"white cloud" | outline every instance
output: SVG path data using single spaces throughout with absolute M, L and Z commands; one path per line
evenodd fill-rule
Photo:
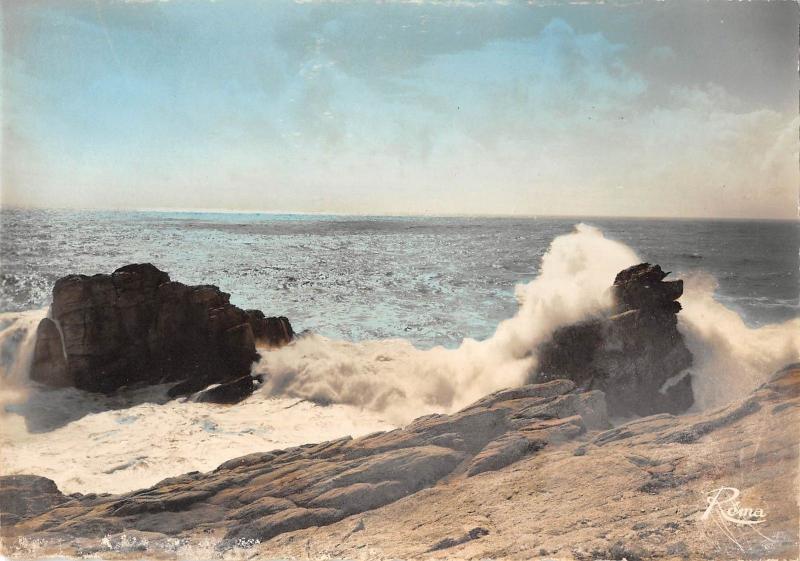
M 399 94 L 391 97 L 326 61 L 324 48 L 316 54 L 313 77 L 305 81 L 304 136 L 298 145 L 311 170 L 304 175 L 308 184 L 346 193 L 338 199 L 342 205 L 355 204 L 385 212 L 672 215 L 786 217 L 793 214 L 797 176 L 797 124 L 790 117 L 769 109 L 751 108 L 717 84 L 670 89 L 661 105 L 652 105 L 647 80 L 624 64 L 625 48 L 598 34 L 580 34 L 558 19 L 533 40 L 493 41 L 476 50 L 436 56 L 412 72 L 395 80 Z M 315 143 L 323 144 L 325 151 L 310 150 Z

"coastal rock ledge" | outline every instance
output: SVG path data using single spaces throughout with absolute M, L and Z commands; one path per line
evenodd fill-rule
M 286 317 L 266 317 L 260 310 L 243 310 L 229 303 L 230 295 L 211 285 L 190 286 L 170 280 L 170 276 L 150 263 L 125 265 L 110 274 L 84 275 L 68 275 L 55 282 L 49 317 L 42 320 L 38 326 L 30 377 L 35 381 L 52 386 L 72 386 L 85 391 L 109 393 L 126 386 L 182 381 L 169 392 L 172 397 L 196 392 L 211 384 L 225 384 L 232 391 L 217 391 L 222 401 L 234 401 L 252 392 L 251 365 L 260 358 L 255 345 L 277 346 L 291 341 L 295 333 Z
M 49 479 L 26 475 L 0 477 L 0 552 L 13 557 L 75 556 L 112 559 L 260 558 L 269 559 L 568 559 L 579 560 L 797 559 L 798 552 L 798 511 L 795 498 L 800 432 L 800 367 L 796 365 L 779 372 L 749 395 L 720 409 L 685 416 L 654 415 L 609 428 L 602 392 L 578 390 L 571 381 L 559 380 L 496 392 L 453 415 L 428 415 L 394 431 L 251 454 L 225 462 L 210 473 L 193 472 L 163 480 L 149 488 L 119 495 L 62 494 Z M 749 526 L 725 525 L 716 511 L 703 518 L 715 490 L 735 487 L 743 507 L 764 509 L 765 517 L 755 533 Z M 232 548 L 252 548 L 237 554 Z
M 7 536 L 21 535 L 70 540 L 81 537 L 100 539 L 110 533 L 133 530 L 183 536 L 198 532 L 212 532 L 230 546 L 245 540 L 267 540 L 284 532 L 332 523 L 358 513 L 379 508 L 451 477 L 470 478 L 505 467 L 550 446 L 569 441 L 588 431 L 609 428 L 603 395 L 598 391 L 578 392 L 571 381 L 562 380 L 499 391 L 452 415 L 434 414 L 418 418 L 402 429 L 287 449 L 256 453 L 227 461 L 210 473 L 192 473 L 164 480 L 148 489 L 119 495 L 62 495 L 50 479 L 19 475 L 0 478 L 0 524 Z

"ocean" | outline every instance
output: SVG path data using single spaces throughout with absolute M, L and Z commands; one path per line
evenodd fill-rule
M 498 323 L 516 311 L 515 285 L 531 281 L 538 274 L 541 258 L 554 238 L 570 232 L 580 221 L 598 227 L 607 238 L 621 241 L 633 249 L 642 260 L 659 264 L 676 278 L 700 271 L 713 275 L 719 285 L 714 298 L 740 314 L 749 326 L 757 326 L 786 321 L 800 314 L 800 222 L 704 220 L 648 220 L 593 218 L 472 218 L 382 217 L 173 212 L 118 212 L 3 209 L 0 213 L 0 311 L 23 311 L 47 306 L 54 280 L 69 273 L 108 273 L 127 263 L 149 262 L 170 273 L 171 279 L 190 284 L 214 284 L 230 294 L 233 304 L 289 317 L 297 331 L 308 330 L 334 339 L 359 340 L 403 338 L 420 347 L 455 347 L 466 337 L 482 339 L 491 335 Z
M 423 414 L 454 411 L 495 390 L 522 384 L 536 358 L 534 349 L 558 327 L 590 316 L 607 306 L 607 289 L 618 270 L 641 261 L 656 263 L 686 281 L 678 327 L 695 359 L 691 371 L 696 411 L 720 406 L 749 393 L 777 369 L 800 358 L 798 244 L 800 225 L 796 222 L 656 220 L 589 218 L 471 218 L 369 217 L 212 213 L 55 211 L 0 210 L 0 426 L 0 474 L 35 473 L 53 479 L 64 492 L 122 492 L 145 487 L 164 478 L 195 470 L 205 471 L 239 455 L 399 427 Z M 69 273 L 107 273 L 130 262 L 151 262 L 184 284 L 218 284 L 237 305 L 287 317 L 304 336 L 284 348 L 264 351 L 254 368 L 266 381 L 251 397 L 233 406 L 166 399 L 166 386 L 135 388 L 110 396 L 39 386 L 26 378 L 37 323 L 45 314 L 54 280 Z

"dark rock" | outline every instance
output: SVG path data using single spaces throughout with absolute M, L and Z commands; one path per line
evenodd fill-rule
M 202 390 L 208 386 L 208 384 L 205 379 L 200 378 L 198 379 L 187 379 L 169 388 L 167 392 L 168 397 L 173 398 L 191 395 Z
M 248 318 L 251 328 L 256 339 L 260 343 L 274 347 L 281 346 L 293 340 L 295 335 L 289 320 L 285 317 L 267 317 L 259 310 L 247 310 Z
M 69 375 L 60 332 L 56 323 L 48 318 L 41 320 L 37 328 L 36 341 L 30 376 L 35 381 L 56 387 L 68 387 L 74 385 L 74 381 Z
M 627 268 L 616 275 L 613 286 L 614 296 L 620 311 L 639 309 L 653 310 L 661 308 L 672 313 L 677 313 L 681 309 L 679 304 L 675 302 L 683 293 L 683 280 L 667 281 L 662 280 L 670 273 L 663 271 L 659 265 L 652 265 L 647 262 Z
M 125 386 L 176 381 L 185 381 L 170 390 L 171 397 L 193 393 L 211 384 L 235 382 L 239 383 L 217 393 L 232 396 L 235 391 L 243 395 L 252 363 L 259 358 L 256 348 L 257 339 L 271 346 L 288 343 L 294 335 L 287 318 L 267 318 L 257 310 L 245 311 L 231 304 L 228 294 L 211 285 L 189 286 L 170 280 L 169 275 L 150 264 L 126 265 L 109 275 L 69 275 L 58 280 L 54 285 L 50 319 L 42 320 L 38 329 L 31 378 L 52 385 L 72 385 L 83 390 L 108 393 Z
M 11 476 L 0 477 L 0 527 L 13 525 L 25 518 L 36 516 L 59 505 L 69 502 L 73 499 L 64 495 L 58 490 L 56 484 L 50 479 L 33 475 L 15 475 Z
M 676 300 L 682 293 L 683 281 L 663 281 L 667 274 L 657 265 L 644 263 L 627 269 L 617 275 L 612 287 L 615 303 L 613 314 L 563 327 L 555 331 L 551 339 L 540 347 L 538 368 L 531 380 L 538 381 L 566 378 L 587 389 L 599 389 L 605 393 L 610 413 L 617 416 L 646 415 L 664 412 L 679 413 L 687 410 L 694 403 L 689 368 L 692 364 L 692 356 L 677 328 L 677 314 L 681 308 Z
M 230 404 L 237 403 L 253 393 L 255 386 L 255 379 L 248 374 L 231 382 L 223 383 L 213 387 L 204 390 L 197 395 L 196 400 L 200 402 L 209 402 L 223 404 Z

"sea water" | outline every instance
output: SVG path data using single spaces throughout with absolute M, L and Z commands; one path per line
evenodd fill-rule
M 194 470 L 207 470 L 238 455 L 389 428 L 426 413 L 451 411 L 490 391 L 522 383 L 536 356 L 529 351 L 560 325 L 586 317 L 606 306 L 607 288 L 617 270 L 642 260 L 655 262 L 687 281 L 679 325 L 695 357 L 692 376 L 698 408 L 717 406 L 752 391 L 774 369 L 800 357 L 800 323 L 798 316 L 798 223 L 786 222 L 679 221 L 590 219 L 358 217 L 290 215 L 3 210 L 2 217 L 2 266 L 0 334 L 2 414 L 0 473 L 34 473 L 52 478 L 64 491 L 124 491 L 149 485 L 167 476 Z M 168 271 L 175 280 L 188 283 L 212 283 L 231 293 L 233 304 L 288 316 L 297 330 L 309 332 L 293 345 L 264 354 L 255 369 L 267 376 L 262 389 L 240 404 L 227 406 L 166 399 L 164 387 L 143 388 L 108 397 L 68 389 L 51 390 L 24 381 L 25 360 L 29 360 L 33 329 L 46 310 L 53 281 L 64 274 L 109 272 L 125 263 L 146 261 Z
M 788 320 L 798 315 L 800 221 L 644 220 L 596 218 L 484 218 L 376 217 L 210 213 L 7 210 L 0 211 L 0 311 L 28 310 L 48 306 L 53 283 L 62 275 L 108 273 L 127 263 L 149 262 L 170 273 L 171 279 L 190 284 L 214 284 L 230 294 L 233 304 L 289 317 L 296 331 L 309 330 L 331 338 L 350 340 L 404 338 L 421 347 L 457 346 L 464 337 L 484 338 L 516 310 L 515 285 L 533 280 L 538 272 L 541 258 L 555 237 L 570 232 L 578 221 L 597 226 L 609 238 L 624 242 L 643 259 L 660 265 L 676 277 L 703 270 L 719 281 L 715 297 L 743 316 L 748 325 L 757 326 Z

